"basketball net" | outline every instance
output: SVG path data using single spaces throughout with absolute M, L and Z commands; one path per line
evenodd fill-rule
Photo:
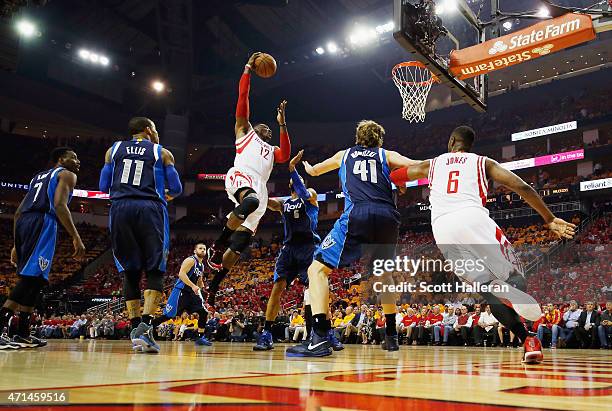
M 403 62 L 396 65 L 392 70 L 392 74 L 393 80 L 399 91 L 403 101 L 402 117 L 411 122 L 424 122 L 426 113 L 425 111 L 426 101 L 432 85 L 437 79 L 432 73 L 423 63 L 416 61 L 410 62 Z

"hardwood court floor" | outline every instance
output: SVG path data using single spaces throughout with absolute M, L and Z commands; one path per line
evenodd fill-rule
M 9 404 L 6 399 L 9 393 L 24 390 L 59 390 L 68 392 L 70 410 L 246 410 L 336 410 L 349 409 L 372 410 L 506 410 L 515 409 L 604 410 L 612 404 L 612 356 L 608 350 L 546 350 L 544 364 L 526 367 L 520 363 L 522 349 L 506 349 L 449 347 L 401 347 L 400 352 L 388 353 L 375 346 L 349 345 L 345 350 L 323 359 L 284 359 L 284 345 L 277 345 L 273 352 L 253 352 L 251 344 L 217 343 L 212 347 L 196 347 L 190 342 L 161 342 L 162 352 L 157 355 L 131 353 L 128 341 L 70 341 L 52 340 L 43 349 L 0 352 L 0 403 L 11 409 L 17 409 L 17 404 Z M 18 408 L 30 410 L 56 410 L 66 405 L 42 405 Z

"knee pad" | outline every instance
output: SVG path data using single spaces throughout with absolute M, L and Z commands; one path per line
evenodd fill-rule
M 234 215 L 240 219 L 244 220 L 252 213 L 258 208 L 260 203 L 255 192 L 251 192 L 244 197 L 242 201 L 233 211 Z
M 238 254 L 242 252 L 249 246 L 252 236 L 250 232 L 240 230 L 235 232 L 232 234 L 229 249 Z
M 128 271 L 124 271 L 124 278 L 123 291 L 126 301 L 136 300 L 140 301 L 141 296 L 140 285 L 140 272 Z
M 162 292 L 163 290 L 163 273 L 157 270 L 153 270 L 146 273 L 146 281 L 147 279 L 146 289 L 151 290 Z

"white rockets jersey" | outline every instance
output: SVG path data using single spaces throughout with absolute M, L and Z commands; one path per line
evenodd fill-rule
M 482 210 L 486 210 L 488 216 L 488 211 L 485 206 L 487 197 L 488 183 L 485 172 L 485 157 L 472 153 L 459 152 L 455 153 L 447 153 L 430 160 L 429 180 L 431 212 L 432 222 L 438 217 L 451 212 L 470 207 L 476 207 Z
M 236 148 L 236 156 L 234 162 L 234 167 L 245 172 L 250 172 L 259 177 L 264 183 L 268 181 L 274 164 L 274 146 L 267 143 L 260 138 L 252 128 L 246 135 L 237 140 L 235 144 Z

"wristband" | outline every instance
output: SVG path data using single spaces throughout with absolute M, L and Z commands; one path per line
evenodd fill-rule
M 282 127 L 286 127 L 287 126 L 285 122 L 285 124 L 280 124 L 279 122 L 279 126 Z

